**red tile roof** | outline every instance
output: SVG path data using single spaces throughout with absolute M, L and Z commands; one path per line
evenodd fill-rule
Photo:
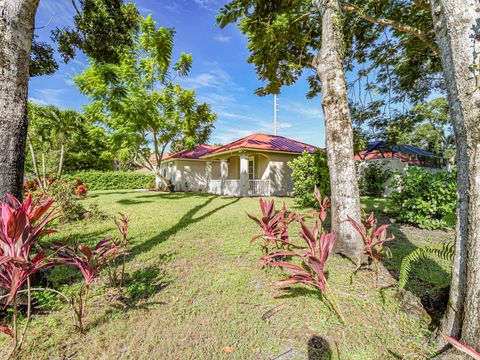
M 400 153 L 385 152 L 382 154 L 381 152 L 375 151 L 367 153 L 366 151 L 362 151 L 361 150 L 360 155 L 355 155 L 355 160 L 359 161 L 364 160 L 369 160 L 388 159 L 397 158 L 404 162 L 414 163 L 416 161 L 411 159 L 409 159 L 411 158 L 407 155 Z
M 261 150 L 296 153 L 301 153 L 305 151 L 312 152 L 317 148 L 313 146 L 291 139 L 279 136 L 255 133 L 220 147 L 208 154 L 217 154 L 238 149 L 248 149 Z
M 204 155 L 211 152 L 216 149 L 220 147 L 206 144 L 201 144 L 199 145 L 193 149 L 188 149 L 177 152 L 163 158 L 162 160 L 166 160 L 175 158 L 192 159 L 197 159 L 203 155 Z

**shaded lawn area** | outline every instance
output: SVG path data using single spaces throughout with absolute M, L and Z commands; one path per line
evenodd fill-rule
M 258 264 L 259 250 L 247 242 L 259 231 L 245 213 L 259 214 L 258 198 L 232 198 L 196 193 L 176 193 L 172 194 L 126 191 L 91 192 L 86 204 L 98 201 L 100 208 L 111 216 L 107 220 L 82 222 L 61 226 L 60 233 L 50 237 L 51 242 L 74 237 L 91 243 L 105 236 L 116 236 L 116 230 L 111 218 L 119 210 L 130 215 L 130 242 L 131 258 L 126 267 L 131 280 L 127 284 L 127 300 L 118 302 L 113 291 L 106 286 L 104 276 L 97 282 L 94 292 L 95 303 L 88 306 L 88 334 L 80 335 L 73 332 L 70 315 L 66 306 L 34 317 L 22 358 L 135 359 L 335 359 L 397 359 L 409 354 L 410 358 L 418 358 L 427 353 L 428 321 L 419 319 L 403 311 L 396 297 L 395 281 L 385 270 L 381 280 L 382 290 L 376 288 L 372 273 L 360 272 L 350 285 L 350 276 L 355 267 L 351 262 L 338 256 L 332 256 L 327 265 L 329 281 L 336 294 L 347 322 L 344 326 L 311 289 L 300 285 L 286 291 L 268 285 L 282 276 L 279 270 L 262 271 Z M 447 233 L 427 232 L 394 223 L 393 230 L 398 239 L 392 246 L 394 257 L 386 264 L 392 274 L 397 271 L 402 257 L 431 237 L 452 237 Z M 420 290 L 425 279 L 434 287 L 449 281 L 445 266 L 432 261 L 416 267 L 411 285 L 412 289 Z M 68 278 L 73 284 L 67 288 L 75 288 L 75 275 L 64 269 L 57 269 L 49 276 L 59 282 Z M 384 211 L 384 200 L 363 199 L 364 208 Z M 299 211 L 291 198 L 278 198 L 278 206 L 285 200 L 288 207 Z

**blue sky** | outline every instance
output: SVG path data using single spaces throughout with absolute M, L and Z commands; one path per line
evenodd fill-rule
M 256 76 L 254 67 L 246 62 L 248 54 L 246 39 L 233 24 L 224 29 L 215 26 L 215 15 L 225 0 L 134 0 L 143 16 L 152 13 L 159 26 L 172 27 L 176 28 L 175 52 L 178 56 L 182 51 L 193 54 L 193 67 L 189 78 L 183 82 L 184 87 L 196 89 L 199 100 L 209 103 L 218 116 L 210 143 L 225 143 L 255 132 L 273 133 L 273 96 L 261 97 L 254 95 L 254 90 L 261 85 Z M 293 86 L 283 89 L 278 99 L 278 134 L 318 146 L 324 146 L 325 136 L 320 97 L 309 101 L 305 97 L 308 88 L 304 78 Z M 51 104 L 64 108 L 72 108 L 80 110 L 89 101 L 78 92 L 70 78 L 85 68 L 87 61 L 83 54 L 78 53 L 76 58 L 68 64 L 61 64 L 59 71 L 53 75 L 30 79 L 29 96 L 31 100 L 41 104 Z M 42 41 L 50 41 L 50 33 L 52 29 L 70 24 L 73 14 L 73 8 L 70 1 L 41 0 L 36 17 L 36 32 Z

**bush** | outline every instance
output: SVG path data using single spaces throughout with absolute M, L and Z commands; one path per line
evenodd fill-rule
M 61 209 L 61 216 L 60 220 L 63 222 L 69 222 L 78 221 L 84 219 L 87 213 L 87 209 L 77 200 L 76 189 L 72 184 L 64 180 L 54 180 L 48 187 L 46 191 L 46 195 L 52 197 L 56 202 Z
M 314 188 L 316 186 L 322 195 L 330 195 L 330 181 L 326 154 L 317 148 L 313 154 L 306 152 L 287 164 L 292 170 L 292 178 L 294 182 L 294 195 L 299 205 L 319 208 L 318 207 L 318 203 L 314 195 Z
M 434 229 L 448 227 L 449 224 L 444 219 L 446 216 L 455 212 L 456 204 L 456 176 L 455 172 L 447 172 L 429 173 L 422 169 L 417 167 L 410 167 L 403 173 L 399 174 L 392 184 L 396 190 L 391 194 L 391 208 L 398 212 L 399 219 L 426 229 Z
M 376 196 L 383 196 L 386 186 L 386 181 L 391 177 L 392 173 L 390 170 L 382 170 L 382 166 L 376 163 L 368 163 L 363 170 L 359 183 L 360 193 L 361 195 Z
M 83 184 L 90 190 L 113 190 L 136 189 L 142 189 L 147 188 L 148 183 L 152 181 L 155 182 L 155 174 L 145 174 L 133 172 L 124 172 L 120 171 L 116 172 L 112 171 L 103 172 L 90 170 L 91 171 L 85 171 L 67 174 L 62 177 L 70 182 L 74 181 L 77 177 L 83 179 Z

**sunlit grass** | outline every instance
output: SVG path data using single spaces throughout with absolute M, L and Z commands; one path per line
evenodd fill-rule
M 248 241 L 258 230 L 244 212 L 258 213 L 258 198 L 229 198 L 204 194 L 182 193 L 169 194 L 127 191 L 92 192 L 86 202 L 98 201 L 101 209 L 109 215 L 109 219 L 96 222 L 88 221 L 61 226 L 60 233 L 47 240 L 55 241 L 74 237 L 92 243 L 103 237 L 117 235 L 111 217 L 120 210 L 130 215 L 130 243 L 131 259 L 127 266 L 132 295 L 127 292 L 124 301 L 118 301 L 115 292 L 100 279 L 94 293 L 95 302 L 89 305 L 87 334 L 83 336 L 74 333 L 67 307 L 34 317 L 23 358 L 48 359 L 52 358 L 111 359 L 123 358 L 140 359 L 273 359 L 284 353 L 287 359 L 319 358 L 309 345 L 321 342 L 333 359 L 394 359 L 409 354 L 424 354 L 427 350 L 424 345 L 428 331 L 428 323 L 404 312 L 396 298 L 395 281 L 385 269 L 379 282 L 385 289 L 376 288 L 372 273 L 365 271 L 359 273 L 350 285 L 350 276 L 356 265 L 342 257 L 332 256 L 327 266 L 329 280 L 348 323 L 342 325 L 335 314 L 319 298 L 318 293 L 300 285 L 287 292 L 268 285 L 282 276 L 278 269 L 266 271 L 259 267 L 257 247 L 248 245 Z M 391 247 L 395 257 L 387 264 L 393 274 L 402 257 L 423 240 L 423 235 L 396 225 L 392 228 L 400 241 Z M 367 210 L 385 211 L 384 200 L 362 199 Z M 284 201 L 293 209 L 293 198 L 277 198 L 279 204 Z M 414 272 L 414 285 L 420 281 L 418 273 Z M 63 270 L 57 270 L 56 279 L 65 275 Z

